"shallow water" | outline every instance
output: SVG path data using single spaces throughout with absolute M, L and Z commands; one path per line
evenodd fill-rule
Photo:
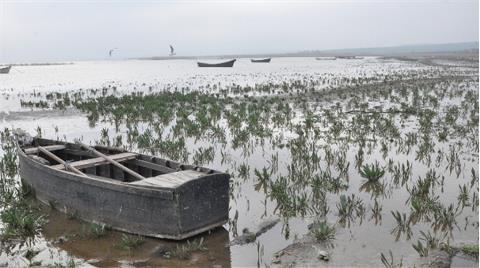
M 168 89 L 172 90 L 186 88 L 211 92 L 215 90 L 212 86 L 251 85 L 266 83 L 278 83 L 285 81 L 307 78 L 316 78 L 320 77 L 329 78 L 354 77 L 360 74 L 366 77 L 371 77 L 382 73 L 386 74 L 398 69 L 403 71 L 426 69 L 430 67 L 417 64 L 388 60 L 384 60 L 372 57 L 361 60 L 318 61 L 313 58 L 277 58 L 268 64 L 252 64 L 249 59 L 238 59 L 233 68 L 197 68 L 195 60 L 166 60 L 156 61 L 146 60 L 79 62 L 65 65 L 29 66 L 15 66 L 9 74 L 0 76 L 0 93 L 5 97 L 0 100 L 1 111 L 14 111 L 23 110 L 18 99 L 25 98 L 25 94 L 55 92 L 65 92 L 82 89 L 86 90 L 107 87 L 114 87 L 121 92 L 142 91 L 147 92 Z
M 385 76 L 418 74 L 418 79 L 428 72 L 434 77 L 441 75 L 466 76 L 474 80 L 465 87 L 459 82 L 453 82 L 451 91 L 466 90 L 476 92 L 478 99 L 478 70 L 426 66 L 418 63 L 370 58 L 354 60 L 317 61 L 313 58 L 274 58 L 271 64 L 251 64 L 248 59 L 238 60 L 233 68 L 197 68 L 194 60 L 150 61 L 76 62 L 72 65 L 15 67 L 9 75 L 0 77 L 0 92 L 4 93 L 0 101 L 2 122 L 0 128 L 22 128 L 34 135 L 39 127 L 43 137 L 72 141 L 78 137 L 88 143 L 102 143 L 102 131 L 108 130 L 110 140 L 119 135 L 126 138 L 131 129 L 122 122 L 118 128 L 109 120 L 88 121 L 87 114 L 74 109 L 63 111 L 35 109 L 20 106 L 20 99 L 36 100 L 45 99 L 45 94 L 55 91 L 74 92 L 83 89 L 110 88 L 108 94 L 121 95 L 140 91 L 146 94 L 166 90 L 175 90 L 213 92 L 232 85 L 250 85 L 300 80 L 307 81 L 329 78 L 326 82 L 314 87 L 316 91 L 334 92 L 329 95 L 315 95 L 306 102 L 291 100 L 292 113 L 291 123 L 305 124 L 305 102 L 318 117 L 314 127 L 326 132 L 318 137 L 308 136 L 308 141 L 316 145 L 314 150 L 320 154 L 321 166 L 314 174 L 332 168 L 331 176 L 339 176 L 339 170 L 326 162 L 326 147 L 333 153 L 335 160 L 345 151 L 345 161 L 350 164 L 345 179 L 349 189 L 327 193 L 326 200 L 329 210 L 326 215 L 310 211 L 306 213 L 287 216 L 276 208 L 277 200 L 258 187 L 259 179 L 253 170 L 272 167 L 272 155 L 278 154 L 278 171 L 272 172 L 271 181 L 275 182 L 281 176 L 289 176 L 289 164 L 297 160 L 288 146 L 280 148 L 271 142 L 280 135 L 284 145 L 299 137 L 297 130 L 270 122 L 267 127 L 273 129 L 273 135 L 264 139 L 263 144 L 254 142 L 259 139 L 251 136 L 246 146 L 234 147 L 232 141 L 235 134 L 228 121 L 223 117 L 218 123 L 226 128 L 227 142 L 213 142 L 207 138 L 186 137 L 187 162 L 192 163 L 198 149 L 213 146 L 215 153 L 212 161 L 207 161 L 204 165 L 215 169 L 228 171 L 232 176 L 232 192 L 230 204 L 230 223 L 208 235 L 203 235 L 208 250 L 194 253 L 189 260 L 166 259 L 164 253 L 176 246 L 174 242 L 148 238 L 137 250 L 125 251 L 117 248 L 122 233 L 109 230 L 106 236 L 94 239 L 74 238 L 58 244 L 58 238 L 80 233 L 84 223 L 57 212 L 44 208 L 50 220 L 33 246 L 43 250 L 36 258 L 45 264 L 66 261 L 73 258 L 83 265 L 108 266 L 124 265 L 143 266 L 147 265 L 188 266 L 269 266 L 274 254 L 308 233 L 308 224 L 323 218 L 336 227 L 336 235 L 329 250 L 331 259 L 325 266 L 381 266 L 380 253 L 393 252 L 396 259 L 403 257 L 404 265 L 411 265 L 418 256 L 412 246 L 419 238 L 419 232 L 432 230 L 432 222 L 421 222 L 412 225 L 412 238 L 408 239 L 403 233 L 397 242 L 391 230 L 397 225 L 390 211 L 410 212 L 408 187 L 413 187 L 418 179 L 424 177 L 431 168 L 444 177 L 444 186 L 436 185 L 433 191 L 440 196 L 442 205 L 457 204 L 458 185 L 470 185 L 472 167 L 478 176 L 478 148 L 472 147 L 466 137 L 452 135 L 444 142 L 432 137 L 435 143 L 430 165 L 418 157 L 418 141 L 409 152 L 402 152 L 397 140 L 387 141 L 385 153 L 381 151 L 382 133 L 373 133 L 372 152 L 365 152 L 364 164 L 377 162 L 386 167 L 390 158 L 397 164 L 412 163 L 412 173 L 406 185 L 395 185 L 392 172 L 387 172 L 382 179 L 385 183 L 385 193 L 378 197 L 362 188 L 365 181 L 355 167 L 355 157 L 359 149 L 357 142 L 342 142 L 340 138 L 329 139 L 331 126 L 324 126 L 325 110 L 334 111 L 337 104 L 345 111 L 355 109 L 346 107 L 357 91 L 356 86 L 337 96 L 334 88 L 352 84 L 346 78 L 374 78 L 381 82 Z M 465 207 L 456 217 L 457 225 L 448 235 L 452 241 L 478 242 L 478 204 L 475 208 Z M 252 229 L 263 219 L 279 216 L 281 222 L 249 244 L 229 246 L 229 242 L 245 228 Z M 337 206 L 341 194 L 348 196 L 354 194 L 362 200 L 365 208 L 364 216 L 354 217 L 349 224 L 339 221 Z M 448 161 L 444 158 L 435 165 L 435 160 L 442 150 L 446 155 L 457 144 L 462 144 L 459 149 L 461 167 L 459 173 L 447 170 Z M 409 132 L 419 132 L 418 118 L 411 116 L 402 119 L 400 115 L 394 115 L 394 121 L 404 139 Z M 397 101 L 372 95 L 367 92 L 356 97 L 369 104 L 368 109 L 396 107 Z M 460 105 L 462 97 L 448 96 L 440 100 L 438 118 L 443 119 L 442 112 L 451 105 Z M 0 263 L 23 265 L 19 252 L 8 254 L 1 252 Z M 377 225 L 370 210 L 377 199 L 383 207 L 381 220 Z M 312 190 L 308 184 L 298 186 L 296 182 L 289 182 L 292 189 L 298 189 L 293 194 L 306 193 L 310 198 Z M 145 121 L 136 125 L 140 133 L 152 128 L 154 122 Z M 247 176 L 242 179 L 238 171 L 240 164 L 250 167 Z M 337 117 L 347 125 L 357 114 L 341 115 Z M 175 123 L 171 121 L 161 134 L 165 138 L 170 134 Z M 469 192 L 469 201 L 478 191 L 478 179 Z M 462 116 L 455 124 L 466 125 Z M 253 91 L 250 95 L 257 96 L 266 94 Z M 137 143 L 131 149 L 142 151 Z M 478 146 L 478 124 L 475 138 Z M 113 85 L 118 90 L 112 93 Z M 411 95 L 405 100 L 412 101 Z

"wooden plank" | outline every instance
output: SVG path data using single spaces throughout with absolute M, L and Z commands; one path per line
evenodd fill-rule
M 46 149 L 40 146 L 37 146 L 38 150 L 45 154 L 62 165 L 65 168 L 77 174 L 81 175 L 86 176 L 85 174 L 74 167 L 67 163 L 63 160 Z
M 112 166 L 112 171 L 113 175 L 112 177 L 117 180 L 121 181 L 125 181 L 125 175 L 123 171 L 123 170 L 120 169 L 114 166 Z
M 177 171 L 173 169 L 168 167 L 142 160 L 138 159 L 135 159 L 134 163 L 139 166 L 151 169 L 163 173 L 168 173 L 175 172 Z
M 122 182 L 115 179 L 110 178 L 96 175 L 90 175 L 90 174 L 88 175 L 94 178 L 109 182 L 116 183 Z
M 200 172 L 192 170 L 183 170 L 185 171 L 181 171 L 169 174 L 167 175 L 171 175 L 169 177 L 178 181 L 185 182 L 196 179 L 200 177 L 205 176 L 205 173 Z
M 78 156 L 93 158 L 93 157 L 97 157 L 95 154 L 89 151 L 83 150 L 78 150 L 66 148 L 64 152 L 69 155 Z M 123 153 L 126 151 L 122 151 L 118 150 L 119 151 L 114 153 Z M 110 155 L 111 155 L 111 153 L 107 154 Z
M 172 183 L 172 182 L 156 180 L 151 178 L 146 178 L 148 179 L 133 182 L 129 183 L 130 185 L 145 186 L 149 186 L 167 188 L 174 188 L 179 184 L 177 183 Z
M 152 186 L 168 188 L 175 188 L 183 184 L 188 181 L 197 179 L 206 175 L 206 174 L 192 170 L 186 170 L 184 171 L 180 171 L 172 173 L 165 174 L 154 177 L 149 178 L 139 181 L 128 183 L 133 185 L 148 186 Z
M 110 171 L 111 165 L 100 165 L 102 166 L 97 166 L 97 175 L 104 177 L 110 177 Z
M 115 166 L 121 169 L 127 173 L 140 180 L 142 180 L 146 178 L 136 172 L 117 162 L 116 160 L 104 154 L 89 146 L 82 143 L 78 142 L 78 144 L 100 157 L 103 158 Z
M 64 145 L 52 145 L 48 146 L 40 146 L 44 149 L 48 151 L 54 151 L 66 149 L 66 146 Z M 33 148 L 28 148 L 24 150 L 26 154 L 33 154 L 39 152 L 39 148 L 37 147 Z
M 94 166 L 92 167 L 88 167 L 84 169 L 83 169 L 86 174 L 91 175 L 89 174 L 93 175 L 97 175 L 96 171 L 96 167 Z
M 78 169 L 82 169 L 95 166 L 102 165 L 107 163 L 109 162 L 105 159 L 101 157 L 96 157 L 98 158 L 87 159 L 73 162 L 69 163 L 71 167 L 72 166 Z M 137 155 L 138 154 L 126 152 L 128 153 L 122 153 L 108 156 L 111 158 L 119 162 L 135 159 Z M 54 165 L 56 166 L 51 166 L 52 168 L 57 169 L 64 169 L 64 165 Z
M 91 158 L 93 157 L 97 157 L 92 153 L 87 151 L 81 150 L 69 149 L 65 149 L 65 154 L 74 156 L 87 157 Z

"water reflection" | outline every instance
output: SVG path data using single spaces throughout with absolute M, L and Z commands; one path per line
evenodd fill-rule
M 85 260 L 92 265 L 99 267 L 114 267 L 128 264 L 137 267 L 149 266 L 154 267 L 164 266 L 169 267 L 211 267 L 218 264 L 222 267 L 231 267 L 231 261 L 228 231 L 223 228 L 218 228 L 208 233 L 202 234 L 191 238 L 190 241 L 204 239 L 204 246 L 209 250 L 193 252 L 190 258 L 186 259 L 179 259 L 169 256 L 171 252 L 178 246 L 188 242 L 179 242 L 150 238 L 145 238 L 144 243 L 137 248 L 130 250 L 125 250 L 119 247 L 123 233 L 112 230 L 108 230 L 103 236 L 97 238 L 85 237 L 82 234 L 86 223 L 78 220 L 69 218 L 68 215 L 62 213 L 55 210 L 49 210 L 49 223 L 44 227 L 43 234 L 48 243 L 74 256 Z

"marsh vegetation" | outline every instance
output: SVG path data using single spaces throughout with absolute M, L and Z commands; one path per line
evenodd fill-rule
M 425 68 L 385 69 L 380 65 L 370 74 L 358 73 L 348 76 L 298 74 L 298 78 L 285 81 L 246 85 L 212 83 L 196 88 L 151 87 L 147 90 L 118 91 L 114 86 L 65 92 L 36 92 L 19 95 L 23 107 L 32 109 L 77 110 L 95 132 L 89 142 L 119 147 L 225 171 L 232 175 L 230 193 L 231 197 L 230 220 L 227 226 L 231 239 L 241 235 L 241 230 L 251 225 L 253 219 L 277 216 L 281 218 L 280 228 L 273 230 L 279 245 L 257 238 L 258 248 L 259 260 L 259 265 L 269 264 L 272 253 L 308 232 L 318 240 L 332 243 L 330 262 L 341 265 L 354 262 L 340 258 L 342 251 L 365 245 L 372 250 L 352 254 L 352 259 L 362 259 L 362 254 L 376 254 L 375 264 L 396 267 L 407 264 L 410 256 L 428 256 L 430 250 L 446 247 L 458 240 L 478 240 L 478 198 L 479 110 L 478 69 L 431 67 Z M 8 140 L 10 129 L 2 131 L 1 202 L 2 238 L 35 237 L 46 223 L 47 213 L 37 212 L 35 202 L 24 205 L 26 192 L 20 186 L 14 146 Z M 172 247 L 163 257 L 169 259 L 190 259 L 192 252 L 201 254 L 210 250 L 200 238 Z M 110 232 L 103 226 L 85 224 L 80 233 L 92 239 L 101 239 Z M 37 133 L 60 139 L 85 138 L 61 136 L 62 131 L 69 125 L 39 127 Z M 143 243 L 138 237 L 124 236 L 120 241 L 120 247 L 132 252 Z M 307 224 L 316 221 L 314 229 L 308 231 Z

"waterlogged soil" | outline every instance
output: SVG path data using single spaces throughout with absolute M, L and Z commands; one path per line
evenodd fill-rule
M 463 243 L 478 244 L 478 152 L 478 68 L 440 59 L 435 66 L 409 61 L 368 58 L 357 60 L 317 61 L 312 58 L 273 59 L 271 64 L 253 66 L 242 60 L 232 69 L 205 70 L 196 68 L 193 61 L 148 61 L 86 62 L 54 66 L 21 66 L 18 73 L 0 79 L 2 129 L 22 128 L 33 135 L 69 141 L 80 139 L 87 143 L 110 145 L 225 171 L 232 175 L 230 189 L 230 221 L 223 227 L 193 238 L 189 242 L 203 241 L 203 247 L 181 257 L 172 254 L 185 243 L 146 238 L 138 247 L 127 250 L 121 247 L 123 234 L 109 229 L 97 237 L 88 234 L 88 224 L 41 204 L 41 210 L 49 220 L 33 239 L 20 238 L 2 245 L 0 264 L 8 266 L 27 266 L 26 251 L 32 248 L 39 251 L 31 261 L 41 261 L 42 265 L 113 266 L 135 267 L 152 266 L 182 267 L 283 266 L 313 263 L 319 266 L 382 266 L 382 252 L 395 265 L 411 266 L 419 261 L 421 252 L 411 245 L 421 243 L 427 252 Z M 300 242 L 313 237 L 314 249 L 310 255 L 284 262 L 278 258 L 284 248 L 297 248 Z M 326 225 L 335 229 L 327 241 L 314 236 L 315 230 Z M 253 236 L 249 235 L 272 218 L 281 220 Z M 364 169 L 377 167 L 381 174 L 378 179 L 369 178 Z M 476 260 L 453 258 L 453 265 L 475 265 Z M 328 261 L 318 259 L 321 251 L 328 253 Z
M 100 237 L 95 239 L 95 243 L 92 243 L 92 239 L 88 234 L 84 237 L 81 236 L 83 223 L 57 211 L 47 209 L 50 221 L 45 227 L 43 234 L 47 240 L 52 241 L 53 245 L 75 256 L 80 256 L 90 264 L 103 267 L 115 267 L 121 265 L 130 265 L 138 267 L 148 266 L 153 267 L 163 266 L 170 267 L 205 266 L 220 265 L 224 267 L 230 266 L 230 250 L 228 246 L 229 240 L 229 233 L 223 228 L 218 228 L 208 233 L 194 237 L 193 239 L 204 239 L 205 243 L 205 247 L 209 249 L 204 252 L 194 252 L 189 259 L 176 259 L 168 258 L 167 253 L 175 249 L 178 243 L 172 241 L 148 238 L 135 250 L 125 250 L 117 245 L 121 245 L 122 233 L 113 231 L 108 231 Z

